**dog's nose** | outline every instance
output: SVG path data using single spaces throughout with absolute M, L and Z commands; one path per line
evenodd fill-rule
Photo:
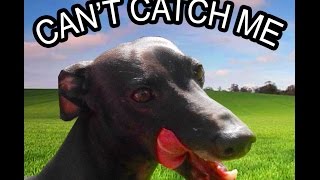
M 220 133 L 215 139 L 216 149 L 216 154 L 223 160 L 238 158 L 239 158 L 245 155 L 251 148 L 252 142 L 253 144 L 256 140 L 256 136 L 249 129 L 245 127 L 246 128 L 242 128 L 235 131 L 225 132 Z

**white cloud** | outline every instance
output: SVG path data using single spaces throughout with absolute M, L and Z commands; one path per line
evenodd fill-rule
M 229 0 L 233 2 L 235 2 L 233 3 L 237 6 L 243 5 L 247 5 L 251 7 L 260 7 L 266 5 L 266 1 L 264 0 Z
M 274 63 L 288 59 L 288 57 L 285 57 L 280 55 L 273 52 L 269 53 L 268 53 L 254 57 L 251 59 L 241 59 L 233 58 L 228 61 L 229 64 L 232 65 L 244 65 L 249 66 L 247 65 L 252 65 L 256 66 L 259 62 L 259 64 Z M 287 55 L 290 56 L 292 55 Z
M 271 54 L 261 55 L 263 56 L 258 56 L 255 61 L 262 63 L 267 63 L 275 61 L 277 58 L 275 54 L 269 53 Z
M 236 83 L 241 87 L 245 86 L 252 87 L 262 86 L 266 81 L 274 81 L 279 89 L 286 89 L 287 85 L 295 84 L 295 79 L 294 64 L 288 62 L 289 57 L 294 58 L 294 50 L 288 54 L 278 54 L 274 52 L 268 53 L 254 57 L 254 56 L 250 59 L 240 59 L 234 58 L 229 60 L 229 63 L 225 65 L 219 70 L 209 71 L 205 74 L 206 83 L 205 81 L 205 86 L 210 86 L 216 88 L 220 86 L 224 89 L 228 89 L 232 83 Z M 228 71 L 227 76 L 223 73 Z
M 28 42 L 24 41 L 24 58 L 28 60 L 65 60 L 68 54 L 77 53 L 99 47 L 100 46 L 108 44 L 114 40 L 122 37 L 128 35 L 136 30 L 137 26 L 130 22 L 127 26 L 120 27 L 115 30 L 114 28 L 108 32 L 99 32 L 97 33 L 84 35 L 79 37 L 75 37 L 71 34 L 69 34 L 69 38 L 66 42 L 60 43 L 56 46 L 51 48 L 46 48 L 39 45 L 36 41 Z
M 55 51 L 57 50 L 46 48 L 41 46 L 36 42 L 24 42 L 24 59 L 27 60 L 49 60 L 47 59 L 54 60 L 64 60 L 66 57 L 64 55 L 57 52 Z
M 26 61 L 35 60 L 49 61 L 50 60 L 65 60 L 67 56 L 68 52 L 73 52 L 92 48 L 103 44 L 108 43 L 109 39 L 107 35 L 103 33 L 98 33 L 94 34 L 88 34 L 84 36 L 78 37 L 70 36 L 68 40 L 68 41 L 65 42 L 57 45 L 57 46 L 51 48 L 47 48 L 43 47 L 36 42 L 35 41 L 31 42 L 24 42 L 24 57 Z
M 80 50 L 87 49 L 91 47 L 95 47 L 100 45 L 108 43 L 110 40 L 111 39 L 109 35 L 105 33 L 103 33 L 99 32 L 101 33 L 89 34 L 78 37 L 70 36 L 66 42 L 59 44 L 58 44 L 56 48 L 59 49 L 67 49 L 65 48 L 72 50 Z
M 224 76 L 228 75 L 230 71 L 226 69 L 222 69 L 215 71 L 215 74 L 218 76 Z
M 259 68 L 245 68 L 241 69 L 230 71 L 230 73 L 226 76 L 218 76 L 214 73 L 210 72 L 205 74 L 205 83 L 204 87 L 208 87 L 209 86 L 215 88 L 221 86 L 222 88 L 227 90 L 232 85 L 230 84 L 235 83 L 239 85 L 239 87 L 247 86 L 248 87 L 255 87 L 264 85 L 265 82 L 271 80 L 271 81 L 276 83 L 277 87 L 280 89 L 285 89 L 288 85 L 295 84 L 294 74 L 293 74 L 289 72 L 283 72 L 279 70 L 275 70 L 263 71 Z
M 27 88 L 57 88 L 57 78 L 60 70 L 72 64 L 84 59 L 90 59 L 96 57 L 96 52 L 106 51 L 106 47 L 116 44 L 118 40 L 129 35 L 137 30 L 137 26 L 130 22 L 128 25 L 120 27 L 115 29 L 111 29 L 107 32 L 101 32 L 92 34 L 88 34 L 83 36 L 78 37 L 74 37 L 70 33 L 68 39 L 66 42 L 58 44 L 57 46 L 50 48 L 45 48 L 40 45 L 35 41 L 24 41 L 24 86 Z
M 219 32 L 221 33 L 209 33 L 203 34 L 205 35 L 201 37 L 201 40 L 205 43 L 211 44 L 213 46 L 218 48 L 222 48 L 230 50 L 230 49 L 235 52 L 243 54 L 253 53 L 258 54 L 270 52 L 271 50 L 267 48 L 249 40 L 250 39 L 245 39 L 241 37 L 235 36 L 230 32 L 224 33 Z
M 260 7 L 266 5 L 266 1 L 264 0 L 232 0 L 236 3 L 234 4 L 243 4 L 253 7 Z
M 290 52 L 288 56 L 288 60 L 291 61 L 295 61 L 295 50 L 294 50 Z

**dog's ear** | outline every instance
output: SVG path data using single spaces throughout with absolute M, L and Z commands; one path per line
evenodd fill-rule
M 87 70 L 92 61 L 82 61 L 84 62 L 77 63 L 68 67 L 61 71 L 58 77 L 58 86 L 60 113 L 60 119 L 67 121 L 71 120 L 79 115 L 81 108 L 85 106 L 83 99 L 84 94 L 87 92 L 87 83 L 86 79 L 87 75 Z

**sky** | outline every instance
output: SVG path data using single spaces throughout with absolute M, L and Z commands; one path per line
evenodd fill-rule
M 45 48 L 38 44 L 33 35 L 32 30 L 33 24 L 38 17 L 45 15 L 49 15 L 55 18 L 57 10 L 64 8 L 69 10 L 73 4 L 80 4 L 84 6 L 86 0 L 51 1 L 53 0 L 25 0 L 24 11 L 24 88 L 57 88 L 57 81 L 59 72 L 66 67 L 77 62 L 87 60 L 93 60 L 105 51 L 114 47 L 121 43 L 131 41 L 144 36 L 160 36 L 168 39 L 175 43 L 179 49 L 187 55 L 197 59 L 202 63 L 205 70 L 205 82 L 204 87 L 209 87 L 227 89 L 234 83 L 238 84 L 240 87 L 245 86 L 253 87 L 262 86 L 267 81 L 273 81 L 279 88 L 284 90 L 289 85 L 295 84 L 295 16 L 294 12 L 295 6 L 294 0 L 232 0 L 235 4 L 229 29 L 227 32 L 220 32 L 217 28 L 213 29 L 199 28 L 189 25 L 184 18 L 182 25 L 170 25 L 164 24 L 161 17 L 157 24 L 136 25 L 129 19 L 126 8 L 127 0 L 119 7 L 120 21 L 120 26 L 116 28 L 111 28 L 108 21 L 106 9 L 100 16 L 102 27 L 100 31 L 94 33 L 90 29 L 88 34 L 78 37 L 74 37 L 70 33 L 67 41 L 51 48 Z M 288 26 L 279 42 L 279 48 L 274 51 L 260 45 L 244 38 L 233 35 L 232 32 L 236 16 L 238 14 L 239 6 L 243 4 L 250 6 L 254 10 L 253 14 L 259 11 L 263 11 L 287 21 Z

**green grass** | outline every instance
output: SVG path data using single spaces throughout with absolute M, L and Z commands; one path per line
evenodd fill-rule
M 255 133 L 257 137 L 257 141 L 252 147 L 251 151 L 243 158 L 236 160 L 224 162 L 228 169 L 238 168 L 238 180 L 294 180 L 294 97 L 288 96 L 242 93 L 216 92 L 209 91 L 208 95 L 231 110 L 251 128 Z M 24 129 L 25 144 L 24 155 L 24 172 L 25 176 L 36 175 L 53 156 L 60 146 L 75 121 L 65 122 L 59 119 L 59 114 L 57 90 L 25 90 L 24 98 L 25 100 L 24 106 L 25 110 Z M 159 165 L 152 177 L 153 180 L 174 180 L 183 179 L 177 174 Z

